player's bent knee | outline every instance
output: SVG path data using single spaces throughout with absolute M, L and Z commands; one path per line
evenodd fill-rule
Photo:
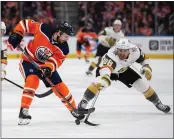
M 146 99 L 147 99 L 152 102 L 155 100 L 158 100 L 158 97 L 154 90 L 149 86 L 149 84 L 142 79 L 138 79 L 133 85 L 133 87 L 135 87 L 138 91 L 142 92 Z
M 147 91 L 149 88 L 150 87 L 148 83 L 142 79 L 139 79 L 133 83 L 133 87 L 138 91 L 143 93 Z
M 29 75 L 26 79 L 24 88 L 33 88 L 34 90 L 38 89 L 39 85 L 39 77 L 35 75 Z

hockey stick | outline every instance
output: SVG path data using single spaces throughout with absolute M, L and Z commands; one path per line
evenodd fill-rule
M 51 94 L 52 94 L 53 90 L 52 92 L 52 89 L 51 89 L 46 92 L 42 94 L 34 94 L 36 97 L 41 98 L 42 98 Z M 23 89 L 25 89 L 23 87 L 17 84 L 10 80 L 6 78 L 4 78 L 5 80 L 20 88 Z
M 101 124 L 97 124 L 89 122 L 88 119 L 91 113 L 88 112 L 88 113 L 85 119 L 84 123 L 85 123 L 91 126 L 97 126 Z M 94 99 L 92 103 L 91 109 L 92 108 L 93 108 L 100 93 L 100 90 L 99 92 L 95 98 Z
M 76 114 L 87 114 L 90 110 L 91 109 L 86 109 L 79 111 L 75 108 L 70 103 L 58 89 L 52 82 L 48 77 L 44 77 L 46 81 L 50 84 L 50 86 L 56 90 L 56 94 L 57 92 L 63 99 L 72 109 Z M 25 52 L 19 44 L 18 47 L 29 61 L 30 61 L 31 65 L 32 63 L 33 65 L 37 70 L 41 70 L 38 64 L 32 59 L 31 58 L 28 54 L 28 53 Z
M 88 119 L 90 115 L 93 111 L 89 111 L 84 121 L 84 123 L 89 125 L 92 126 L 97 126 L 101 124 L 95 124 L 88 121 Z M 100 92 L 95 96 L 95 97 L 92 103 L 91 108 L 94 108 L 95 111 L 94 105 L 98 97 Z M 78 126 L 80 124 L 80 120 L 78 119 L 76 119 L 75 122 Z

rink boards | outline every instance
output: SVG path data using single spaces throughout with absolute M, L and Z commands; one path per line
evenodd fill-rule
M 173 59 L 173 52 L 174 40 L 172 36 L 171 37 L 167 36 L 161 36 L 143 37 L 137 37 L 133 36 L 131 37 L 127 37 L 130 41 L 138 46 L 151 58 L 169 59 Z M 6 45 L 7 43 L 8 49 L 8 57 L 11 58 L 18 58 L 22 55 L 21 54 L 20 50 L 15 49 L 15 51 L 12 47 L 8 42 L 8 36 L 4 37 L 4 38 Z M 75 37 L 73 37 L 69 39 L 68 43 L 70 47 L 70 52 L 68 56 L 70 58 L 75 58 L 76 56 L 76 41 L 77 41 Z M 26 36 L 22 41 L 21 46 L 23 47 L 29 43 L 33 38 L 33 37 Z M 94 44 L 92 44 L 92 56 L 94 56 L 95 55 L 97 46 Z M 86 48 L 82 47 L 82 51 L 83 50 Z

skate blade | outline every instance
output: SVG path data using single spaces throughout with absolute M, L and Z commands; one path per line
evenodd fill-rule
M 18 124 L 19 125 L 28 125 L 29 124 L 31 119 L 21 119 L 20 117 Z
M 164 113 L 167 114 L 174 114 L 171 112 L 166 112 L 168 113 Z

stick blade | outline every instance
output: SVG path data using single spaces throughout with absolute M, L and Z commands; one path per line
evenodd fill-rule
M 92 123 L 87 120 L 85 120 L 84 123 L 91 126 L 99 126 L 101 124 L 98 124 Z
M 79 114 L 86 114 L 91 113 L 95 111 L 95 108 L 91 108 L 87 109 L 78 109 L 77 112 Z
M 45 97 L 52 94 L 53 92 L 51 88 L 50 90 L 42 94 L 35 94 L 36 97 L 41 98 Z

